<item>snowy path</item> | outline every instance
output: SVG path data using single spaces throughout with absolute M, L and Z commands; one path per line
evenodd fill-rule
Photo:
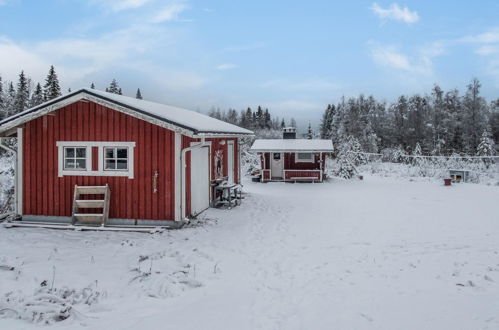
M 131 329 L 402 329 L 499 329 L 499 187 L 468 185 L 444 187 L 438 183 L 395 181 L 368 178 L 363 182 L 335 182 L 323 184 L 258 184 L 247 182 L 245 187 L 248 195 L 242 206 L 231 210 L 208 210 L 201 226 L 155 235 L 131 233 L 83 233 L 22 229 L 0 229 L 0 262 L 15 265 L 21 273 L 0 271 L 0 297 L 10 291 L 32 295 L 43 279 L 51 280 L 56 269 L 55 286 L 80 289 L 93 284 L 96 291 L 105 293 L 97 304 L 78 306 L 82 316 L 55 324 L 53 328 Z M 39 327 L 28 322 L 6 318 L 0 320 L 0 328 L 23 329 Z

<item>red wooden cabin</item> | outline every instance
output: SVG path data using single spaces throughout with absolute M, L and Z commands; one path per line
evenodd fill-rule
M 282 181 L 295 182 L 299 181 L 312 182 L 323 182 L 325 167 L 325 154 L 333 152 L 332 140 L 308 139 L 296 139 L 296 133 L 295 128 L 283 128 L 283 139 L 259 139 L 255 141 L 251 148 L 252 151 L 260 154 L 261 162 L 261 182 L 276 181 Z
M 75 186 L 108 186 L 110 190 L 109 217 L 108 223 L 118 225 L 137 225 L 174 226 L 208 208 L 214 194 L 210 183 L 218 177 L 226 177 L 227 181 L 240 182 L 239 149 L 239 138 L 252 132 L 193 111 L 90 89 L 83 89 L 60 97 L 8 118 L 0 122 L 0 136 L 18 138 L 16 185 L 16 211 L 23 221 L 68 222 L 72 219 L 72 205 Z

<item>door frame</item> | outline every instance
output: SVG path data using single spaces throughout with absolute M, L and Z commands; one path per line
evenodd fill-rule
M 284 178 L 284 153 L 282 152 L 271 152 L 270 155 L 270 175 L 271 173 L 270 179 L 272 180 L 277 177 L 273 174 L 274 155 L 275 154 L 280 154 L 280 159 L 279 164 L 280 162 L 281 166 L 280 172 L 281 176 L 277 178 L 285 179 Z
M 209 180 L 209 184 L 213 179 L 212 172 L 213 168 L 212 159 L 212 141 L 206 141 L 202 142 L 198 141 L 194 141 L 189 144 L 190 147 L 195 147 L 201 143 L 204 145 L 199 148 L 208 148 L 209 171 L 208 174 Z M 187 190 L 184 186 L 183 197 L 184 200 L 182 208 L 183 210 L 182 212 L 184 217 L 189 216 L 187 213 L 186 203 L 187 199 Z M 210 184 L 209 186 L 209 202 L 211 206 L 213 194 Z M 192 214 L 192 187 L 191 190 L 191 196 L 189 196 L 190 200 L 191 210 Z M 192 168 L 192 152 L 191 155 L 191 160 L 190 165 Z M 185 184 L 185 174 L 183 180 Z M 185 162 L 183 166 L 186 166 Z M 191 171 L 191 168 L 188 169 Z
M 227 172 L 228 180 L 230 183 L 230 178 L 232 175 L 232 183 L 235 183 L 235 160 L 234 162 L 235 154 L 234 141 L 230 140 L 231 141 L 227 141 Z M 229 157 L 229 148 L 232 148 L 232 157 Z M 232 167 L 231 171 L 228 170 L 230 169 L 229 162 L 231 163 Z

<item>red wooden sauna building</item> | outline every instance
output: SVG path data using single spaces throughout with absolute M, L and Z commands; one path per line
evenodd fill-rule
M 310 139 L 296 139 L 296 132 L 295 128 L 283 128 L 283 139 L 257 139 L 252 146 L 251 150 L 260 154 L 261 164 L 261 182 L 277 181 L 294 182 L 300 181 L 309 182 L 322 182 L 324 177 L 325 165 L 325 155 L 333 152 L 332 140 Z
M 55 99 L 0 121 L 0 137 L 17 137 L 16 212 L 22 222 L 76 223 L 75 213 L 80 215 L 82 219 L 99 220 L 100 215 L 105 216 L 108 225 L 178 226 L 207 208 L 214 197 L 213 180 L 220 178 L 236 183 L 240 182 L 240 160 L 239 139 L 243 136 L 252 135 L 251 131 L 221 121 L 193 111 L 91 89 L 83 89 Z

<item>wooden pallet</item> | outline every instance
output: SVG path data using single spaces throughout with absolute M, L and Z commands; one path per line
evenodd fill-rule
M 75 185 L 74 192 L 72 215 L 72 225 L 94 225 L 106 226 L 109 214 L 109 210 L 110 196 L 111 192 L 107 184 L 104 186 L 81 186 Z M 82 199 L 82 195 L 102 195 L 104 199 L 94 199 L 90 200 L 86 199 Z M 102 213 L 81 213 L 81 209 L 102 209 Z

